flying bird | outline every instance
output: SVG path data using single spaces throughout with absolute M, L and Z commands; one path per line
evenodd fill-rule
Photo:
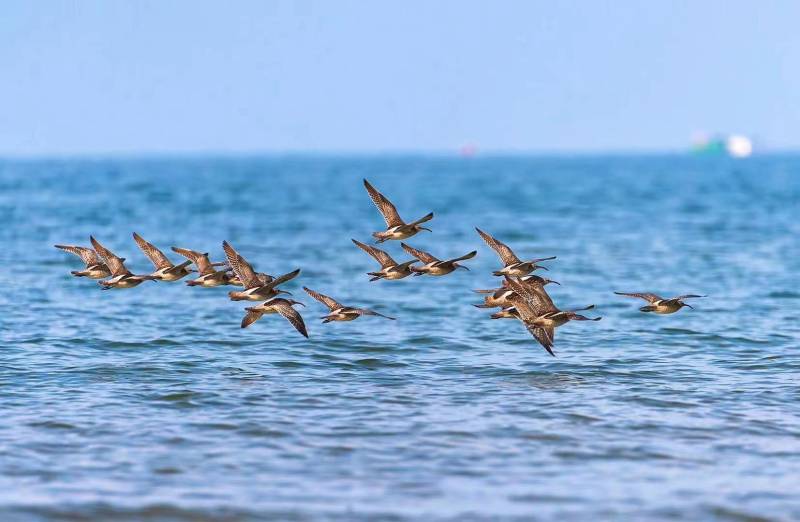
M 366 274 L 372 276 L 369 281 L 375 281 L 381 279 L 398 280 L 413 274 L 409 266 L 419 261 L 415 259 L 399 264 L 386 252 L 373 246 L 362 243 L 352 238 L 353 243 L 372 257 L 381 265 L 381 270 L 376 272 L 369 272 Z
M 432 212 L 421 218 L 410 223 L 405 223 L 398 213 L 396 208 L 384 195 L 379 192 L 364 178 L 363 183 L 372 200 L 384 218 L 387 225 L 387 230 L 380 232 L 376 232 L 372 234 L 378 244 L 388 240 L 401 240 L 415 235 L 421 230 L 425 230 L 430 232 L 430 229 L 420 226 L 421 224 L 431 220 L 435 216 Z
M 457 268 L 470 269 L 466 267 L 457 262 L 459 261 L 470 259 L 477 255 L 477 251 L 473 251 L 459 257 L 443 261 L 426 252 L 415 249 L 404 243 L 401 243 L 401 247 L 408 253 L 421 261 L 424 264 L 420 266 L 411 266 L 410 269 L 417 276 L 425 274 L 436 276 L 442 276 L 451 273 Z
M 173 246 L 171 250 L 185 257 L 195 264 L 199 277 L 186 282 L 187 286 L 215 287 L 223 285 L 231 285 L 230 278 L 226 270 L 215 270 L 215 266 L 223 265 L 225 263 L 212 263 L 209 259 L 207 253 L 202 253 L 188 249 Z
M 300 268 L 277 278 L 266 276 L 270 279 L 267 283 L 256 273 L 252 267 L 227 241 L 223 241 L 223 246 L 228 262 L 237 278 L 242 282 L 245 289 L 244 291 L 232 291 L 228 294 L 231 300 L 235 301 L 246 300 L 261 301 L 270 299 L 280 294 L 291 294 L 275 287 L 294 278 L 300 273 Z
M 134 232 L 133 237 L 139 247 L 150 260 L 154 266 L 156 270 L 150 275 L 162 281 L 176 281 L 188 275 L 190 271 L 187 267 L 193 262 L 189 260 L 177 265 L 173 264 L 164 254 L 163 252 Z
M 133 275 L 124 265 L 125 259 L 117 256 L 101 244 L 91 235 L 90 240 L 94 249 L 103 260 L 110 270 L 112 278 L 98 281 L 105 291 L 112 288 L 119 289 L 124 289 L 136 287 L 143 282 L 149 280 L 156 280 L 156 277 L 149 275 Z
M 504 265 L 503 269 L 492 272 L 496 276 L 524 276 L 535 270 L 540 269 L 548 270 L 546 267 L 538 265 L 538 262 L 556 259 L 556 256 L 533 259 L 522 262 L 507 245 L 476 227 L 476 230 L 486 243 L 497 253 Z
M 329 309 L 330 313 L 322 317 L 324 324 L 333 321 L 351 321 L 356 319 L 361 316 L 377 316 L 392 320 L 396 319 L 368 309 L 348 307 L 343 305 L 330 297 L 312 290 L 306 287 L 302 287 L 310 296 L 324 305 Z
M 652 312 L 658 314 L 672 314 L 684 307 L 694 308 L 690 305 L 683 302 L 683 299 L 692 298 L 697 298 L 708 297 L 703 295 L 688 294 L 666 299 L 651 293 L 637 293 L 615 292 L 615 294 L 629 297 L 640 298 L 648 302 L 649 304 L 638 309 L 643 312 Z
M 76 277 L 87 277 L 91 279 L 102 279 L 110 276 L 111 272 L 108 267 L 99 257 L 95 251 L 91 248 L 72 245 L 53 245 L 57 248 L 73 254 L 79 257 L 85 265 L 85 269 L 80 271 L 71 271 L 70 273 Z
M 508 284 L 504 279 L 503 287 L 496 289 L 482 289 L 473 291 L 480 294 L 490 294 L 485 296 L 483 303 L 472 305 L 478 308 L 491 308 L 500 307 L 505 308 L 513 306 L 513 303 L 509 300 L 516 295 L 514 291 L 508 288 Z M 551 283 L 561 285 L 556 281 L 534 275 L 528 275 L 518 279 L 524 283 L 530 282 L 540 284 L 544 286 Z
M 564 311 L 558 309 L 540 283 L 530 283 L 524 284 L 512 278 L 507 278 L 509 286 L 517 295 L 513 299 L 514 306 L 492 315 L 492 319 L 514 317 L 522 321 L 526 328 L 547 351 L 550 355 L 555 356 L 553 350 L 555 329 L 570 321 L 599 321 L 601 317 L 590 319 L 575 312 L 593 309 L 595 305 L 590 305 L 579 309 Z
M 241 328 L 246 328 L 266 314 L 279 314 L 288 320 L 297 331 L 308 339 L 307 329 L 301 315 L 293 307 L 293 305 L 305 305 L 292 299 L 274 298 L 254 307 L 249 307 L 245 309 L 247 313 L 243 319 L 241 324 Z

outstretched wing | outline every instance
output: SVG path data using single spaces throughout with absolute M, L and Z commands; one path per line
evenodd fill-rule
M 250 309 L 247 309 L 247 312 L 241 323 L 241 328 L 245 328 L 252 324 L 258 320 L 262 317 L 263 313 L 258 311 L 254 311 Z
M 185 257 L 191 261 L 196 265 L 200 275 L 207 275 L 215 272 L 215 271 L 206 254 L 204 254 L 191 250 L 172 246 L 172 250 L 177 253 Z
M 552 349 L 554 342 L 554 328 L 550 327 L 542 327 L 531 325 L 526 325 L 526 327 L 533 336 L 545 349 L 550 355 L 556 357 Z
M 456 258 L 451 259 L 447 262 L 455 262 L 470 259 L 476 256 L 477 255 L 477 251 L 472 251 L 472 252 Z
M 307 329 L 300 313 L 292 307 L 290 303 L 284 300 L 277 300 L 272 303 L 273 308 L 281 315 L 288 320 L 297 331 L 305 337 L 308 338 Z
M 345 307 L 342 304 L 330 297 L 312 290 L 304 286 L 303 289 L 312 297 L 323 304 L 327 307 L 332 311 Z
M 387 316 L 369 309 L 353 309 L 358 315 L 365 316 L 377 316 L 392 320 L 396 320 L 395 319 L 394 317 Z
M 243 284 L 245 289 L 257 287 L 263 284 L 251 266 L 227 241 L 223 241 L 223 248 L 228 262 L 235 274 Z
M 389 228 L 406 224 L 399 215 L 394 205 L 383 195 L 379 192 L 365 179 L 363 179 L 364 185 L 374 203 L 383 217 L 386 223 Z
M 476 230 L 483 239 L 498 255 L 505 266 L 511 265 L 516 263 L 520 263 L 520 260 L 507 245 L 476 227 Z
M 353 243 L 372 257 L 384 268 L 395 266 L 398 265 L 387 252 L 372 246 L 360 242 L 352 238 Z
M 150 260 L 157 270 L 167 268 L 171 268 L 173 265 L 160 250 L 150 243 L 145 240 L 134 231 L 133 237 L 139 247 Z
M 130 273 L 124 265 L 123 259 L 117 256 L 101 244 L 92 236 L 90 236 L 90 240 L 93 247 L 97 253 L 105 262 L 113 276 L 125 275 Z
M 545 290 L 542 284 L 534 281 L 530 281 L 524 283 L 514 278 L 506 277 L 508 287 L 529 304 L 536 318 L 548 312 L 558 311 L 557 307 L 553 304 L 552 300 Z
M 260 286 L 270 289 L 277 287 L 279 285 L 289 281 L 293 279 L 301 273 L 301 269 L 297 269 L 291 272 L 272 279 L 265 284 Z
M 680 300 L 690 298 L 699 298 L 708 297 L 705 295 L 688 294 L 684 295 L 680 295 L 672 299 L 676 300 Z
M 426 252 L 415 249 L 406 244 L 401 242 L 401 247 L 409 254 L 425 263 L 433 263 L 441 261 L 430 254 Z
M 78 256 L 84 263 L 87 267 L 93 265 L 102 263 L 95 251 L 90 248 L 71 245 L 54 245 L 55 247 Z
M 659 296 L 651 293 L 636 293 L 616 292 L 615 290 L 614 294 L 625 296 L 643 299 L 650 303 L 661 300 L 663 299 Z

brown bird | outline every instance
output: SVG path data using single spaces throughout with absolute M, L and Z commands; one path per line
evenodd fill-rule
M 308 335 L 305 324 L 300 314 L 293 307 L 293 305 L 305 305 L 292 299 L 274 298 L 257 306 L 245 308 L 246 314 L 241 323 L 241 328 L 245 328 L 260 319 L 263 315 L 276 313 L 286 318 L 299 333 L 308 339 Z
M 492 315 L 492 319 L 514 317 L 522 321 L 526 328 L 547 351 L 550 355 L 555 356 L 553 349 L 555 329 L 570 321 L 599 321 L 600 317 L 590 319 L 575 312 L 593 309 L 594 305 L 568 311 L 561 311 L 553 303 L 542 284 L 536 282 L 524 284 L 512 278 L 507 278 L 509 286 L 517 295 L 513 299 L 514 306 Z
M 376 232 L 372 234 L 378 244 L 388 240 L 398 240 L 407 238 L 416 234 L 421 230 L 431 231 L 428 229 L 419 225 L 431 220 L 434 216 L 432 212 L 421 218 L 410 223 L 405 223 L 397 211 L 394 205 L 383 195 L 379 192 L 364 178 L 364 185 L 368 192 L 372 200 L 384 218 L 387 225 L 387 230 L 380 232 Z
M 410 269 L 417 276 L 425 274 L 436 276 L 442 276 L 451 273 L 457 268 L 470 269 L 457 262 L 464 260 L 473 258 L 477 255 L 477 251 L 473 251 L 459 257 L 443 261 L 426 252 L 415 249 L 404 243 L 401 243 L 401 247 L 408 253 L 424 263 L 421 267 L 411 266 Z
M 256 273 L 252 267 L 227 241 L 223 241 L 223 246 L 228 262 L 237 278 L 242 281 L 245 291 L 232 291 L 228 294 L 231 300 L 235 301 L 244 300 L 249 300 L 258 301 L 271 299 L 281 293 L 290 295 L 290 293 L 276 288 L 277 286 L 294 278 L 300 273 L 300 268 L 277 278 L 268 277 L 270 282 L 264 283 L 262 278 Z
M 185 257 L 195 264 L 200 275 L 195 279 L 186 282 L 187 286 L 213 287 L 231 284 L 230 279 L 231 279 L 226 270 L 218 271 L 213 267 L 223 265 L 225 263 L 212 263 L 209 259 L 207 253 L 202 253 L 188 249 L 176 247 L 172 246 L 172 250 L 177 253 Z
M 324 324 L 333 321 L 351 321 L 356 319 L 361 316 L 377 316 L 392 320 L 396 319 L 368 309 L 348 307 L 343 305 L 330 297 L 312 290 L 306 287 L 302 288 L 312 297 L 330 309 L 330 313 L 322 317 Z
M 409 266 L 419 261 L 416 259 L 399 264 L 386 252 L 377 248 L 360 242 L 354 239 L 351 239 L 354 244 L 374 258 L 377 262 L 381 264 L 381 270 L 377 272 L 368 272 L 367 275 L 373 276 L 369 281 L 375 281 L 381 279 L 398 280 L 413 274 Z
M 112 288 L 119 289 L 123 289 L 136 287 L 143 282 L 149 280 L 156 280 L 156 277 L 149 275 L 133 275 L 124 265 L 124 259 L 117 256 L 98 242 L 93 236 L 90 236 L 90 240 L 93 247 L 99 256 L 103 259 L 110 270 L 112 278 L 98 281 L 105 291 Z
M 517 294 L 507 286 L 507 283 L 504 279 L 503 287 L 496 289 L 488 289 L 474 290 L 474 292 L 481 294 L 489 294 L 484 299 L 484 303 L 472 305 L 479 308 L 509 307 L 513 306 L 512 302 L 508 300 Z M 561 285 L 556 281 L 534 275 L 530 275 L 519 278 L 522 283 L 534 282 L 544 286 L 551 283 Z
M 614 292 L 615 294 L 625 296 L 644 299 L 649 305 L 641 307 L 639 310 L 643 312 L 652 312 L 658 314 L 672 314 L 684 307 L 694 308 L 681 300 L 691 298 L 700 298 L 708 296 L 700 295 L 688 294 L 666 299 L 651 293 L 636 293 Z
M 188 260 L 180 264 L 175 265 L 165 256 L 163 252 L 134 232 L 133 237 L 139 247 L 150 260 L 153 264 L 156 270 L 150 275 L 162 281 L 176 281 L 184 277 L 190 273 L 188 267 L 192 262 Z
M 556 256 L 533 259 L 522 262 L 507 245 L 476 227 L 476 230 L 484 240 L 498 255 L 504 264 L 504 268 L 493 272 L 493 275 L 498 276 L 506 275 L 509 276 L 523 276 L 535 270 L 540 269 L 548 270 L 546 267 L 538 265 L 538 262 L 556 259 Z
M 111 272 L 106 264 L 101 260 L 93 249 L 86 247 L 70 245 L 54 245 L 55 247 L 78 256 L 82 260 L 85 265 L 85 269 L 81 271 L 71 271 L 70 273 L 76 277 L 87 277 L 91 279 L 102 279 L 110 276 Z

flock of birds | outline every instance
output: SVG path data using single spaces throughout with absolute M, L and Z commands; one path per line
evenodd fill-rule
M 125 267 L 125 258 L 120 258 L 90 235 L 91 247 L 68 245 L 55 245 L 55 247 L 79 256 L 85 265 L 83 270 L 70 272 L 74 276 L 96 279 L 104 290 L 133 288 L 146 281 L 177 281 L 194 273 L 196 277 L 186 282 L 187 286 L 214 287 L 228 285 L 244 288 L 227 293 L 232 301 L 264 301 L 258 305 L 246 308 L 241 327 L 246 328 L 266 314 L 281 314 L 302 336 L 309 337 L 302 315 L 293 307 L 304 304 L 279 295 L 289 293 L 277 287 L 300 275 L 300 268 L 276 278 L 254 270 L 253 266 L 226 241 L 222 242 L 226 262 L 211 262 L 209 254 L 173 246 L 172 250 L 187 260 L 175 265 L 163 252 L 134 232 L 133 239 L 155 267 L 155 271 L 148 275 L 134 274 Z M 501 308 L 489 316 L 493 319 L 510 318 L 519 320 L 550 355 L 555 355 L 553 351 L 555 329 L 570 321 L 599 321 L 601 317 L 589 318 L 576 312 L 593 309 L 594 305 L 564 311 L 556 307 L 544 286 L 556 282 L 531 273 L 546 268 L 537 263 L 557 259 L 553 256 L 521 261 L 510 247 L 476 227 L 479 235 L 498 255 L 504 266 L 492 274 L 504 278 L 500 288 L 474 291 L 485 295 L 483 303 L 474 305 L 479 308 Z M 476 250 L 455 258 L 443 260 L 401 242 L 401 248 L 414 258 L 398 264 L 385 250 L 352 239 L 353 243 L 376 260 L 382 268 L 368 273 L 371 282 L 382 279 L 397 280 L 413 275 L 445 276 L 460 268 L 470 270 L 460 262 L 476 257 Z M 386 222 L 387 229 L 372 234 L 378 244 L 391 240 L 405 240 L 423 230 L 431 231 L 421 225 L 434 218 L 433 212 L 408 224 L 401 218 L 395 206 L 365 179 L 364 186 Z M 346 306 L 332 298 L 304 286 L 305 292 L 329 309 L 322 322 L 354 320 L 362 316 L 374 316 L 395 320 L 370 309 Z M 666 299 L 651 293 L 614 292 L 618 295 L 644 299 L 648 304 L 639 310 L 668 315 L 690 305 L 683 300 L 705 296 L 689 294 Z

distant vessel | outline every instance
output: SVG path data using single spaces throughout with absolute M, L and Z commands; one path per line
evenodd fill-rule
M 731 157 L 740 158 L 749 157 L 753 152 L 753 143 L 751 139 L 743 135 L 732 134 L 730 135 L 719 135 L 721 134 L 709 135 L 702 133 L 695 135 L 692 140 L 692 152 L 696 154 L 709 155 L 727 155 Z

